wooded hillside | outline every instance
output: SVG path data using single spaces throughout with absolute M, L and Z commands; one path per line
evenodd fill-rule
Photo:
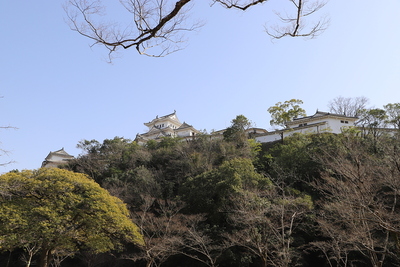
M 214 267 L 275 266 L 398 266 L 400 262 L 400 207 L 399 203 L 400 185 L 400 140 L 398 134 L 371 134 L 353 129 L 337 135 L 327 133 L 310 135 L 294 135 L 279 142 L 262 146 L 247 138 L 240 128 L 221 139 L 213 139 L 204 134 L 189 142 L 167 137 L 160 142 L 150 142 L 145 146 L 140 146 L 130 140 L 117 137 L 100 142 L 84 140 L 78 144 L 83 153 L 64 168 L 76 172 L 86 174 L 108 191 L 125 202 L 145 242 L 143 246 L 130 245 L 104 253 L 97 253 L 82 247 L 73 255 L 67 250 L 57 252 L 69 256 L 59 265 L 53 260 L 53 266 L 210 266 Z M 27 249 L 22 246 L 15 249 L 3 249 L 0 266 L 22 266 Z M 2 202 L 6 201 L 3 188 Z

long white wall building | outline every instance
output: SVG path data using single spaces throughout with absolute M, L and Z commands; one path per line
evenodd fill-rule
M 286 123 L 286 129 L 278 130 L 261 135 L 256 136 L 255 139 L 257 142 L 264 143 L 272 142 L 280 140 L 293 134 L 294 133 L 320 133 L 324 132 L 337 133 L 335 134 L 341 133 L 344 128 L 355 126 L 355 122 L 359 119 L 356 117 L 348 117 L 343 115 L 335 114 L 324 112 L 317 111 L 314 115 L 300 118 L 297 118 L 292 121 Z

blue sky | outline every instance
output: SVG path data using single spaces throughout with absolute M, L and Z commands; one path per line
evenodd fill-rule
M 0 102 L 1 126 L 16 126 L 17 130 L 0 130 L 1 149 L 10 151 L 10 155 L 1 155 L 0 162 L 15 161 L 15 163 L 0 168 L 0 173 L 15 169 L 38 169 L 47 154 L 63 147 L 69 153 L 76 156 L 81 152 L 75 145 L 82 139 L 95 139 L 100 141 L 117 136 L 133 139 L 137 134 L 147 130 L 143 123 L 152 120 L 155 116 L 168 114 L 176 110 L 179 118 L 198 129 L 217 130 L 227 127 L 236 115 L 243 114 L 258 127 L 270 129 L 268 108 L 278 102 L 296 98 L 303 100 L 307 114 L 312 115 L 317 110 L 327 110 L 327 102 L 338 96 L 351 97 L 364 96 L 370 99 L 371 106 L 380 107 L 385 104 L 400 102 L 400 1 L 388 0 L 380 4 L 358 0 L 331 0 L 319 14 L 328 14 L 331 19 L 330 27 L 325 33 L 313 40 L 287 38 L 272 42 L 263 30 L 266 23 L 276 23 L 271 10 L 279 10 L 285 0 L 271 0 L 261 7 L 257 7 L 244 13 L 215 6 L 210 8 L 207 0 L 198 0 L 191 12 L 194 18 L 203 20 L 206 24 L 199 31 L 186 34 L 189 40 L 185 49 L 164 58 L 151 58 L 138 55 L 134 49 L 122 51 L 112 64 L 106 63 L 107 53 L 102 47 L 90 47 L 90 41 L 70 30 L 64 19 L 63 0 L 31 1 L 0 1 L 1 58 L 0 63 Z

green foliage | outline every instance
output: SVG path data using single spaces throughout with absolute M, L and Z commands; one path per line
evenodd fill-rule
M 361 126 L 363 137 L 371 140 L 376 145 L 378 141 L 378 139 L 389 134 L 383 129 L 387 127 L 388 117 L 385 110 L 377 108 L 374 109 L 365 109 L 360 111 L 360 118 L 356 125 Z
M 226 129 L 223 134 L 225 140 L 230 141 L 235 141 L 238 143 L 244 143 L 247 138 L 246 132 L 245 131 L 251 126 L 251 122 L 243 115 L 237 115 L 236 118 L 231 121 L 231 126 Z
M 143 240 L 136 225 L 130 220 L 128 211 L 123 203 L 118 199 L 113 197 L 96 183 L 85 175 L 55 168 L 8 173 L 0 176 L 0 250 L 10 250 L 36 244 L 41 247 L 41 253 L 47 255 L 59 250 L 74 251 L 81 249 L 87 249 L 97 252 L 102 252 L 119 249 L 123 242 L 132 242 L 138 245 L 143 245 Z
M 387 123 L 392 125 L 394 128 L 399 129 L 400 129 L 400 103 L 390 103 L 386 105 L 383 105 L 387 115 Z
M 82 150 L 86 153 L 98 153 L 101 147 L 101 145 L 98 141 L 93 139 L 94 140 L 83 140 L 78 143 L 77 148 L 83 149 Z
M 240 193 L 245 190 L 256 189 L 261 190 L 269 188 L 271 184 L 270 180 L 256 172 L 250 159 L 233 159 L 223 163 L 221 166 L 216 169 L 188 179 L 184 185 L 183 194 L 183 198 L 188 204 L 191 212 L 198 213 L 211 213 L 216 212 L 222 207 L 227 204 L 231 196 Z
M 283 127 L 285 127 L 287 122 L 288 122 L 300 116 L 305 116 L 306 114 L 305 110 L 299 106 L 304 103 L 302 102 L 304 101 L 297 99 L 292 99 L 287 101 L 283 103 L 279 102 L 275 104 L 276 105 L 269 108 L 268 107 L 268 111 L 271 115 L 272 119 L 270 120 L 270 124 L 273 125 L 277 125 Z
M 387 119 L 386 111 L 382 109 L 376 108 L 374 109 L 364 109 L 360 111 L 360 120 L 356 123 L 359 125 L 370 128 L 381 128 L 385 127 Z
M 270 149 L 266 155 L 264 155 L 264 159 L 266 160 L 268 173 L 273 177 L 285 174 L 285 184 L 293 186 L 302 190 L 304 190 L 306 185 L 305 182 L 312 180 L 319 176 L 320 166 L 314 161 L 312 156 L 313 150 L 318 149 L 317 143 L 325 142 L 323 139 L 333 135 L 327 134 L 313 135 L 297 134 L 297 133 L 285 139 L 285 143 L 278 143 Z
M 158 142 L 154 140 L 150 140 L 148 141 L 147 141 L 145 146 L 149 149 L 152 150 L 154 150 L 158 148 Z
M 254 139 L 248 139 L 247 142 L 247 144 L 249 148 L 251 157 L 249 158 L 253 159 L 253 162 L 256 166 L 258 162 L 258 156 L 262 151 L 262 144 L 258 142 Z
M 140 166 L 132 170 L 125 171 L 120 173 L 120 175 L 115 175 L 104 180 L 103 187 L 107 189 L 112 195 L 116 196 L 121 199 L 126 203 L 132 208 L 134 209 L 142 204 L 143 200 L 143 197 L 147 196 L 160 197 L 161 191 L 160 185 L 156 180 L 153 172 L 148 169 L 144 166 Z
M 174 147 L 176 145 L 182 140 L 181 138 L 173 137 L 163 137 L 161 141 L 159 143 L 159 147 L 162 148 Z
M 313 265 L 312 261 L 302 257 L 305 249 L 323 265 L 336 265 L 334 250 L 345 251 L 349 257 L 358 258 L 365 264 L 367 252 L 360 246 L 366 237 L 388 247 L 376 246 L 377 253 L 386 249 L 394 263 L 400 245 L 392 240 L 400 237 L 397 225 L 400 221 L 398 200 L 399 184 L 398 139 L 390 135 L 383 135 L 380 128 L 390 123 L 396 130 L 400 104 L 385 105 L 385 110 L 379 109 L 363 110 L 360 123 L 364 128 L 348 127 L 340 134 L 323 133 L 315 134 L 293 134 L 282 142 L 262 144 L 248 138 L 246 131 L 251 123 L 242 115 L 237 116 L 224 134 L 224 139 L 214 139 L 207 135 L 199 135 L 188 143 L 176 138 L 165 138 L 160 142 L 150 141 L 143 147 L 130 140 L 118 137 L 101 142 L 84 140 L 78 145 L 85 152 L 69 164 L 70 168 L 87 174 L 97 181 L 113 195 L 123 199 L 128 205 L 146 239 L 146 247 L 138 254 L 131 254 L 126 257 L 133 259 L 143 256 L 149 265 L 157 265 L 165 262 L 165 266 L 185 265 L 188 261 L 188 254 L 201 247 L 203 252 L 196 251 L 193 259 L 200 259 L 204 251 L 213 251 L 218 259 L 214 266 L 290 266 Z M 70 190 L 63 184 L 63 194 L 54 194 L 49 202 L 41 203 L 40 189 L 35 189 L 29 199 L 30 207 L 26 202 L 16 202 L 18 194 L 11 195 L 0 186 L 2 200 L 11 199 L 10 205 L 1 205 L 0 245 L 3 250 L 30 245 L 42 245 L 47 233 L 36 235 L 43 229 L 61 236 L 68 233 L 64 224 L 70 217 L 77 223 L 68 228 L 75 236 L 58 245 L 65 250 L 90 249 L 98 252 L 119 247 L 124 239 L 122 234 L 112 234 L 112 241 L 92 229 L 105 229 L 110 233 L 111 227 L 101 227 L 102 221 L 110 225 L 109 221 L 103 218 L 99 208 L 90 216 L 85 211 L 92 208 L 91 195 L 81 200 L 79 196 L 74 197 L 80 204 L 64 199 Z M 306 113 L 300 108 L 301 100 L 293 99 L 269 108 L 274 124 L 284 126 L 286 122 Z M 198 239 L 188 249 L 188 237 L 195 229 Z M 357 231 L 363 230 L 362 225 L 370 225 L 374 227 L 372 231 L 365 229 L 362 235 L 357 236 Z M 23 191 L 19 185 L 9 186 L 23 192 L 36 187 L 29 184 Z M 52 228 L 51 220 L 57 220 L 57 228 Z M 353 230 L 340 229 L 340 224 Z M 89 227 L 89 231 L 80 231 L 85 227 Z M 361 214 L 370 216 L 359 219 Z M 362 214 L 355 212 L 364 209 Z M 35 219 L 27 220 L 28 215 Z M 80 190 L 82 196 L 86 190 Z M 40 216 L 34 218 L 33 213 Z
M 183 142 L 176 138 L 165 138 L 159 143 L 149 141 L 146 146 L 140 146 L 130 140 L 117 137 L 105 140 L 101 143 L 97 141 L 81 141 L 78 146 L 84 150 L 84 154 L 69 163 L 68 169 L 84 173 L 92 177 L 101 185 L 120 198 L 134 206 L 140 205 L 142 195 L 149 194 L 154 197 L 174 198 L 188 177 L 194 177 L 200 174 L 211 170 L 219 166 L 225 161 L 240 157 L 255 159 L 260 149 L 260 145 L 253 140 L 245 139 L 243 144 L 239 146 L 236 141 L 228 142 L 212 139 L 205 135 L 201 135 L 189 142 Z M 147 182 L 143 182 L 146 175 Z
M 84 140 L 79 143 L 77 147 L 82 149 L 84 153 L 74 160 L 71 160 L 66 168 L 78 172 L 84 173 L 88 175 L 101 185 L 108 179 L 121 176 L 124 172 L 133 170 L 138 167 L 147 164 L 151 157 L 147 150 L 131 140 L 119 137 L 115 137 L 114 139 L 106 139 L 101 143 L 95 140 Z

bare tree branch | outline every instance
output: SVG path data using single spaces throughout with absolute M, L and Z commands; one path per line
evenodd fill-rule
M 352 134 L 346 134 L 334 149 L 321 148 L 315 158 L 326 166 L 327 171 L 323 173 L 321 182 L 316 182 L 316 186 L 328 201 L 323 205 L 323 209 L 317 219 L 321 230 L 331 239 L 324 244 L 318 242 L 317 247 L 321 248 L 332 262 L 336 262 L 342 266 L 349 261 L 349 253 L 355 251 L 369 260 L 372 266 L 382 266 L 388 255 L 398 260 L 397 252 L 400 244 L 396 242 L 400 235 L 399 221 L 400 223 L 398 198 L 400 193 L 399 170 L 396 165 L 400 160 L 397 152 L 398 142 L 389 138 L 377 144 L 374 140 L 368 140 Z M 372 153 L 372 148 L 379 145 L 379 153 Z
M 146 260 L 146 267 L 158 267 L 168 259 L 172 255 L 178 254 L 179 248 L 182 243 L 182 238 L 187 229 L 182 223 L 183 219 L 182 220 L 183 215 L 179 213 L 183 207 L 183 203 L 157 199 L 150 196 L 143 196 L 144 201 L 139 211 L 135 212 L 133 216 L 134 221 L 138 226 L 144 238 L 145 242 L 141 253 L 136 253 L 126 258 L 135 261 L 139 259 Z
M 319 35 L 325 31 L 329 25 L 329 19 L 326 17 L 321 17 L 315 22 L 310 25 L 307 25 L 305 18 L 313 14 L 318 11 L 325 6 L 328 2 L 317 0 L 316 1 L 310 0 L 289 0 L 293 5 L 295 10 L 294 14 L 290 14 L 286 13 L 283 15 L 279 12 L 274 12 L 284 24 L 288 24 L 288 26 L 278 26 L 280 25 L 271 26 L 270 30 L 267 26 L 265 29 L 268 35 L 275 39 L 280 39 L 287 36 L 294 37 L 300 37 L 313 38 Z
M 339 114 L 351 117 L 355 117 L 359 116 L 360 112 L 365 109 L 369 101 L 369 99 L 363 96 L 354 98 L 348 97 L 338 96 L 329 102 L 328 107 L 331 113 Z
M 207 229 L 201 229 L 199 226 L 205 219 L 204 215 L 198 214 L 196 215 L 186 215 L 184 218 L 186 221 L 187 228 L 183 239 L 181 239 L 183 248 L 180 252 L 181 254 L 198 261 L 210 267 L 218 267 L 217 260 L 221 255 L 225 248 L 225 243 L 220 244 L 211 238 L 209 233 L 207 233 Z
M 231 9 L 229 8 L 239 9 L 244 11 L 251 7 L 256 5 L 261 4 L 268 1 L 269 0 L 254 0 L 246 2 L 247 1 L 235 0 L 216 0 L 212 1 L 215 3 L 219 3 L 225 7 L 226 8 Z
M 94 45 L 104 45 L 109 52 L 109 57 L 120 48 L 126 49 L 134 47 L 140 54 L 155 57 L 161 57 L 182 49 L 182 44 L 186 42 L 183 33 L 197 29 L 204 24 L 199 22 L 190 23 L 188 16 L 189 4 L 196 0 L 120 0 L 120 4 L 133 16 L 126 25 L 113 22 L 104 22 L 106 8 L 100 0 L 68 0 L 64 6 L 71 29 L 92 40 Z M 324 18 L 307 27 L 304 18 L 320 10 L 327 3 L 320 0 L 289 0 L 296 9 L 296 14 L 282 16 L 277 11 L 278 18 L 285 24 L 289 24 L 289 27 L 274 27 L 270 30 L 266 29 L 267 33 L 274 38 L 279 39 L 286 36 L 296 37 L 300 36 L 313 38 L 326 29 L 329 21 Z M 212 0 L 211 6 L 217 3 L 225 8 L 245 11 L 252 7 L 263 4 L 269 0 Z
M 202 25 L 199 23 L 194 23 L 188 27 L 184 25 L 187 20 L 188 3 L 193 0 L 182 0 L 176 1 L 174 5 L 168 4 L 172 1 L 140 0 L 120 0 L 120 2 L 127 11 L 133 15 L 133 22 L 123 28 L 121 25 L 114 23 L 106 23 L 98 19 L 106 15 L 105 8 L 100 0 L 69 0 L 64 7 L 69 21 L 70 28 L 82 35 L 94 41 L 93 45 L 98 44 L 104 45 L 109 51 L 109 56 L 120 47 L 127 49 L 134 46 L 140 54 L 157 57 L 164 56 L 181 49 L 179 45 L 185 41 L 180 33 L 187 31 L 193 31 Z M 153 49 L 157 47 L 161 47 L 153 53 L 147 53 L 148 49 Z
M 2 155 L 6 155 L 6 156 L 10 154 L 10 152 L 6 150 L 0 148 L 0 156 Z M 18 129 L 18 128 L 11 126 L 0 126 L 0 129 Z M 10 161 L 6 162 L 0 163 L 0 167 L 3 166 L 5 166 L 9 164 L 14 163 L 14 161 Z M 1 145 L 1 141 L 0 143 Z

